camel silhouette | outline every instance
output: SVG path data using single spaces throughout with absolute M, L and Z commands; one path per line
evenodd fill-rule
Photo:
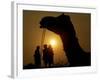
M 65 53 L 68 58 L 69 63 L 70 65 L 68 66 L 90 66 L 91 64 L 91 54 L 90 52 L 86 52 L 81 48 L 79 44 L 78 39 L 76 36 L 76 33 L 74 27 L 72 23 L 69 15 L 66 15 L 62 14 L 56 17 L 50 16 L 46 16 L 41 19 L 40 24 L 41 25 L 40 28 L 45 28 L 59 35 L 61 38 L 63 45 Z

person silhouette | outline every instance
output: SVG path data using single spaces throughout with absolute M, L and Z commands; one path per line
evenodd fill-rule
M 48 55 L 49 67 L 51 67 L 51 66 L 54 62 L 54 54 L 53 49 L 51 45 L 49 45 L 48 50 Z
M 74 28 L 74 24 L 73 26 L 71 19 L 69 15 L 65 15 L 64 13 L 56 17 L 50 16 L 46 16 L 41 19 L 40 24 L 40 28 L 45 28 L 59 35 L 62 41 L 66 57 L 68 58 L 68 61 L 70 65 L 68 66 L 91 66 L 91 53 L 89 52 L 85 52 L 81 47 L 79 43 L 78 38 L 76 34 L 76 32 Z
M 41 57 L 40 50 L 40 46 L 37 46 L 35 51 L 34 58 L 35 63 L 36 67 L 40 67 L 41 65 Z
M 48 51 L 47 44 L 44 45 L 43 54 L 43 61 L 46 68 L 47 66 L 49 61 L 48 58 L 49 58 L 48 55 Z

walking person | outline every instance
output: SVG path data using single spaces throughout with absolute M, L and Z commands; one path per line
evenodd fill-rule
M 47 44 L 44 45 L 43 54 L 43 61 L 46 68 L 48 64 L 48 51 Z
M 49 54 L 48 58 L 49 62 L 49 67 L 51 67 L 51 66 L 54 62 L 54 54 L 53 49 L 51 45 L 49 45 L 48 50 L 48 56 Z
M 40 46 L 37 46 L 36 51 L 35 49 L 34 59 L 36 67 L 40 67 L 41 65 L 41 57 L 40 50 Z

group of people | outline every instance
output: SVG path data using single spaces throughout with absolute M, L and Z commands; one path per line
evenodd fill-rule
M 48 46 L 46 43 L 44 46 L 43 52 L 42 50 L 43 55 L 43 57 L 40 52 L 40 46 L 37 46 L 36 50 L 35 51 L 34 57 L 35 65 L 38 67 L 42 66 L 41 65 L 41 56 L 42 56 L 42 57 L 45 67 L 51 67 L 52 63 L 53 65 L 54 59 L 53 61 L 54 57 L 53 59 L 54 55 L 54 53 L 51 45 Z

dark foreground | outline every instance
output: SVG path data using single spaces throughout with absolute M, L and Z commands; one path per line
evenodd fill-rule
M 62 65 L 54 65 L 46 67 L 44 66 L 45 67 L 41 66 L 43 67 L 37 67 L 37 66 L 33 64 L 29 64 L 24 66 L 23 65 L 23 69 L 36 69 L 49 68 L 55 68 L 68 67 L 84 67 L 82 66 L 69 66 L 68 64 Z M 90 65 L 89 64 L 89 66 L 90 66 Z

